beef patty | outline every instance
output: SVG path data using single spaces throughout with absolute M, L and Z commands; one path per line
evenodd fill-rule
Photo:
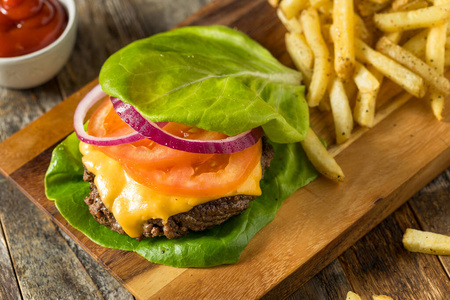
M 210 201 L 206 203 L 195 206 L 190 211 L 171 216 L 164 225 L 162 219 L 150 219 L 143 223 L 143 235 L 137 239 L 139 240 L 150 237 L 165 236 L 170 239 L 182 237 L 191 231 L 200 231 L 211 228 L 222 223 L 231 217 L 239 214 L 248 208 L 249 204 L 257 196 L 241 195 L 235 196 L 225 197 Z M 106 208 L 101 199 L 94 181 L 95 175 L 85 170 L 84 176 L 84 180 L 90 183 L 91 192 L 84 200 L 89 207 L 89 211 L 97 222 L 121 234 L 126 234 L 111 212 Z M 261 158 L 261 165 L 263 173 L 265 169 L 269 166 L 274 154 L 272 146 L 263 140 L 263 150 Z

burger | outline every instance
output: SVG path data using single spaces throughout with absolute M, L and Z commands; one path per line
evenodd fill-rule
M 231 139 L 221 133 L 208 131 L 195 127 L 171 122 L 161 125 L 161 135 L 166 135 L 163 139 L 169 146 L 175 141 L 196 144 L 187 146 L 191 152 L 174 149 L 166 145 L 161 145 L 150 139 L 144 138 L 132 143 L 115 144 L 117 137 L 106 141 L 110 146 L 97 146 L 99 139 L 91 138 L 81 130 L 78 135 L 81 140 L 80 151 L 83 155 L 82 161 L 85 168 L 84 180 L 89 182 L 91 191 L 85 201 L 95 220 L 117 232 L 138 239 L 161 236 L 171 239 L 186 235 L 190 231 L 200 231 L 211 228 L 244 211 L 252 200 L 261 194 L 259 183 L 273 156 L 273 147 L 266 142 L 262 142 L 260 129 Z M 114 111 L 114 102 L 118 111 L 124 104 L 117 104 L 118 99 L 107 98 L 89 120 L 88 133 L 92 137 L 111 137 L 128 134 L 134 130 Z M 122 113 L 123 118 L 136 118 L 128 113 Z M 82 128 L 80 123 L 77 127 Z
M 99 78 L 100 84 L 87 94 L 77 107 L 74 118 L 75 133 L 54 150 L 51 163 L 46 176 L 46 190 L 48 198 L 54 200 L 61 213 L 72 225 L 103 246 L 135 251 L 154 262 L 184 267 L 191 266 L 201 267 L 235 262 L 253 235 L 273 219 L 282 202 L 300 187 L 314 179 L 317 175 L 298 142 L 305 138 L 309 125 L 308 107 L 304 99 L 300 73 L 281 64 L 263 47 L 239 31 L 221 26 L 197 26 L 177 29 L 134 42 L 112 55 L 103 65 Z M 90 108 L 102 101 L 84 127 L 85 117 Z

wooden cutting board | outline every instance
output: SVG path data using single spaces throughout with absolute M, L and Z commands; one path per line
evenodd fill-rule
M 345 148 L 336 158 L 346 175 L 345 183 L 337 184 L 321 177 L 286 200 L 273 222 L 261 230 L 252 240 L 236 264 L 205 269 L 180 269 L 153 264 L 133 253 L 109 249 L 98 246 L 68 224 L 57 211 L 53 203 L 45 198 L 43 180 L 54 145 L 73 131 L 72 118 L 75 107 L 83 96 L 97 82 L 92 82 L 31 124 L 0 144 L 0 171 L 20 188 L 26 196 L 38 206 L 91 255 L 117 278 L 139 299 L 210 298 L 259 298 L 263 296 L 280 298 L 288 295 L 313 276 L 440 173 L 450 166 L 450 108 L 445 110 L 444 120 L 440 122 L 435 120 L 426 105 L 425 101 L 413 100 L 400 108 Z M 244 31 L 267 48 L 283 63 L 293 66 L 284 48 L 284 29 L 278 20 L 274 9 L 263 0 L 248 1 L 236 0 L 220 0 L 212 3 L 183 22 L 180 26 L 191 25 L 223 24 Z M 333 146 L 334 129 L 329 117 L 312 110 L 312 125 L 329 144 Z

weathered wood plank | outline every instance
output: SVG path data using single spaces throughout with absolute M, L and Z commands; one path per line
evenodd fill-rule
M 22 293 L 25 298 L 45 299 L 58 298 L 64 299 L 81 298 L 102 299 L 101 294 L 69 247 L 57 232 L 55 226 L 33 205 L 14 187 L 3 178 L 0 182 L 0 196 L 2 203 L 0 211 L 5 229 L 5 234 L 8 238 L 11 254 Z
M 25 126 L 42 115 L 42 110 L 38 107 L 28 91 L 8 90 L 0 87 L 0 141 L 4 140 L 14 133 L 18 131 Z
M 157 33 L 165 31 L 173 27 L 194 13 L 202 7 L 213 0 L 188 0 L 190 1 L 180 0 L 163 1 L 157 0 L 134 0 L 134 5 L 137 9 L 139 17 L 139 23 L 143 25 L 145 31 L 148 36 Z M 224 1 L 216 1 L 220 3 Z
M 402 241 L 403 232 L 407 227 L 420 228 L 409 206 L 405 204 L 343 254 L 339 259 L 355 292 L 366 299 L 370 299 L 373 294 L 385 294 L 397 299 L 446 299 L 450 293 L 450 282 L 436 256 L 418 254 L 409 252 L 403 248 Z
M 132 300 L 133 296 L 119 283 L 119 281 L 109 274 L 103 265 L 99 264 L 99 262 L 95 260 L 78 245 L 73 239 L 68 236 L 65 232 L 58 228 L 58 232 L 63 236 L 66 241 L 68 245 L 72 250 L 80 261 L 95 284 L 104 298 L 114 300 L 112 299 L 128 300 L 126 299 Z
M 3 233 L 3 226 L 0 217 L 0 271 L 0 299 L 20 299 L 21 297 L 20 292 L 14 270 L 12 264 L 7 245 L 6 239 Z M 4 179 L 0 179 L 0 185 L 2 184 L 1 181 Z
M 53 108 L 44 118 L 40 118 L 32 122 L 32 126 L 26 127 L 31 131 L 27 133 L 23 131 L 15 132 L 19 129 L 24 126 L 33 119 L 40 115 L 38 106 L 29 100 L 24 94 L 14 105 L 18 106 L 17 110 L 14 106 L 5 109 L 6 112 L 4 117 L 0 118 L 0 125 L 1 131 L 6 137 L 16 132 L 13 136 L 14 137 L 3 142 L 8 147 L 0 149 L 0 156 L 2 159 L 0 162 L 0 170 L 6 176 L 16 170 L 25 162 L 31 159 L 68 134 L 73 131 L 73 123 L 71 114 L 64 117 L 64 111 L 69 107 L 74 110 L 80 99 L 80 93 L 86 93 L 96 83 L 94 82 L 70 97 L 65 103 L 61 103 Z M 0 103 L 4 103 L 3 99 L 8 100 L 8 97 L 0 97 Z M 22 113 L 19 107 L 25 107 L 26 110 Z M 6 95 L 15 95 L 10 90 Z M 30 149 L 27 151 L 21 151 L 21 149 Z M 6 92 L 5 90 L 0 90 Z
M 412 208 L 421 228 L 424 230 L 443 234 L 450 235 L 450 169 L 447 170 L 413 197 L 409 203 Z M 439 259 L 444 267 L 449 277 L 450 277 L 450 256 L 440 256 Z
M 336 259 L 324 269 L 314 277 L 297 290 L 297 291 L 287 298 L 287 300 L 308 300 L 345 299 L 347 294 L 352 288 L 346 277 L 346 276 L 338 260 Z
M 101 67 L 107 58 L 116 51 L 132 41 L 145 36 L 143 31 L 139 22 L 136 22 L 137 17 L 134 6 L 132 1 L 99 1 L 77 0 L 76 4 L 79 14 L 77 39 L 73 53 L 66 65 L 56 78 L 63 98 L 66 98 L 80 89 L 87 83 L 97 78 Z

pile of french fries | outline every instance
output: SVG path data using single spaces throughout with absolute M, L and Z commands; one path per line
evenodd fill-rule
M 450 16 L 450 0 L 267 0 L 276 9 L 278 16 L 288 31 L 285 38 L 287 49 L 296 67 L 303 73 L 304 83 L 307 88 L 306 99 L 310 107 L 317 107 L 321 110 L 331 111 L 335 127 L 336 143 L 341 145 L 350 139 L 355 123 L 364 128 L 372 128 L 377 122 L 377 106 L 380 99 L 386 100 L 386 93 L 393 99 L 402 104 L 414 96 L 429 101 L 432 112 L 437 119 L 441 121 L 445 98 L 450 92 L 450 81 L 444 76 L 446 67 L 450 65 L 450 30 L 447 26 Z M 324 174 L 335 179 L 339 170 L 327 169 Z

